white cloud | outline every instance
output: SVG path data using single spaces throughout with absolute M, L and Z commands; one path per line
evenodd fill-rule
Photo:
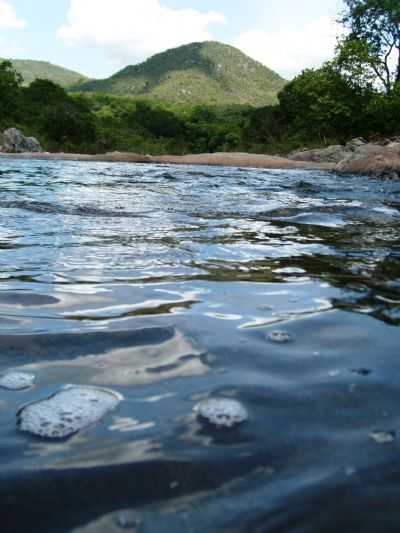
M 163 6 L 159 0 L 70 0 L 70 5 L 67 17 L 67 22 L 58 30 L 58 36 L 70 45 L 84 45 L 98 48 L 104 50 L 116 65 L 122 65 L 139 62 L 160 51 L 177 46 L 195 41 L 204 41 L 213 38 L 209 31 L 209 26 L 214 23 L 224 23 L 225 19 L 223 15 L 214 11 L 202 12 L 192 9 L 173 9 Z
M 291 78 L 306 68 L 318 67 L 325 61 L 332 58 L 336 44 L 336 38 L 339 32 L 338 24 L 330 17 L 322 16 L 305 25 L 301 28 L 285 26 L 271 32 L 260 30 L 252 30 L 242 33 L 234 44 L 248 55 L 276 71 L 287 78 Z
M 25 22 L 17 17 L 17 15 L 14 9 L 8 1 L 4 0 L 0 0 L 0 28 L 15 28 L 17 29 L 25 27 Z

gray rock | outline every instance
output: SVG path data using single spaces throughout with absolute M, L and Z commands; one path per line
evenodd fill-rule
M 365 140 L 361 138 L 355 138 L 348 142 L 345 146 L 346 150 L 352 151 L 356 151 L 357 150 L 361 147 L 367 144 Z
M 322 163 L 338 163 L 344 159 L 350 152 L 347 148 L 341 145 L 333 145 L 322 149 L 306 150 L 298 152 L 293 152 L 289 154 L 288 158 L 295 161 L 313 162 Z
M 20 130 L 14 128 L 10 128 L 3 132 L 0 136 L 0 151 L 7 153 L 41 152 L 43 151 L 39 142 L 36 138 L 32 137 L 25 137 Z
M 380 145 L 376 144 L 369 143 L 365 143 L 357 146 L 355 145 L 352 146 L 352 150 L 348 151 L 339 163 L 346 163 L 351 161 L 355 161 L 386 154 L 386 148 Z
M 388 139 L 382 142 L 369 143 L 361 138 L 355 138 L 348 142 L 345 146 L 339 145 L 333 145 L 326 148 L 313 150 L 304 150 L 299 152 L 295 152 L 289 155 L 289 159 L 299 161 L 323 163 L 336 163 L 338 171 L 348 173 L 367 174 L 381 177 L 387 179 L 397 179 L 400 175 L 400 143 L 398 138 Z
M 38 140 L 34 137 L 27 137 L 26 136 L 25 141 L 26 152 L 30 152 L 34 153 L 41 152 L 43 151 L 41 146 Z

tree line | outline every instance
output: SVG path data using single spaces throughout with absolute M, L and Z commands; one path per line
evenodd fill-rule
M 177 104 L 98 94 L 69 94 L 59 86 L 47 80 L 36 80 L 27 87 L 22 87 L 22 79 L 7 60 L 0 64 L 0 129 L 18 125 L 27 134 L 38 137 L 44 147 L 52 151 L 101 152 L 115 150 L 148 153 L 176 153 L 230 151 L 242 151 L 284 154 L 293 149 L 344 142 L 353 137 L 360 136 L 370 139 L 400 135 L 400 0 L 345 0 L 345 9 L 340 19 L 346 31 L 338 42 L 335 57 L 317 69 L 307 69 L 285 86 L 278 96 L 278 104 L 261 108 L 252 108 L 248 106 L 222 106 Z

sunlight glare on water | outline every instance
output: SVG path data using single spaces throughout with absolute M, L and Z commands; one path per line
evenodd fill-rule
M 140 531 L 243 531 L 398 531 L 400 324 L 400 182 L 300 170 L 274 171 L 232 168 L 3 160 L 0 179 L 0 381 L 25 375 L 24 387 L 0 387 L 2 482 L 0 489 L 1 532 L 39 531 L 113 531 L 125 523 Z M 58 414 L 84 408 L 65 393 L 68 384 L 91 391 L 111 391 L 112 408 L 90 409 L 90 416 L 52 440 L 50 432 L 21 431 L 21 415 L 44 413 L 58 424 Z M 208 419 L 229 421 L 228 428 L 206 423 Z

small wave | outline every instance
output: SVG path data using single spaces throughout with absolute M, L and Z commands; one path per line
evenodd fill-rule
M 45 202 L 29 201 L 4 201 L 0 203 L 0 208 L 7 209 L 17 209 L 34 212 L 35 213 L 48 214 L 65 215 L 74 216 L 108 218 L 112 217 L 119 218 L 139 218 L 147 217 L 147 215 L 140 213 L 124 212 L 120 210 L 117 211 L 107 210 L 88 205 L 82 206 L 64 206 L 57 204 Z

